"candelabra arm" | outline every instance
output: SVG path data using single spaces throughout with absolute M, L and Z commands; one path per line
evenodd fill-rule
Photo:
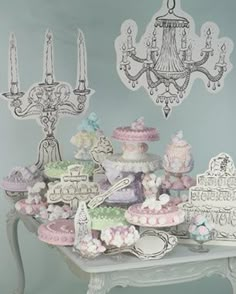
M 128 72 L 127 67 L 125 67 L 124 71 L 126 75 L 127 78 L 132 81 L 137 81 L 147 70 L 148 69 L 143 67 L 137 74 L 133 76 Z
M 194 66 L 198 67 L 206 63 L 208 60 L 210 56 L 210 52 L 204 52 L 204 55 L 202 59 L 193 63 L 193 67 Z
M 190 80 L 191 74 L 191 73 L 189 70 L 184 81 L 182 85 L 180 85 L 173 79 L 170 80 L 170 84 L 173 84 L 174 86 L 177 90 L 177 91 L 182 92 L 186 90 L 188 86 Z
M 78 108 L 72 103 L 68 101 L 67 102 L 63 104 L 59 110 L 59 113 L 73 115 L 77 115 L 82 112 L 83 112 L 84 108 L 78 109 L 80 108 Z
M 196 68 L 192 68 L 194 69 L 190 71 L 193 72 L 200 72 L 206 75 L 208 79 L 212 82 L 216 82 L 220 80 L 222 77 L 224 73 L 224 67 L 220 67 L 219 72 L 218 74 L 214 76 L 206 69 L 202 67 L 198 67 Z
M 143 62 L 147 59 L 138 57 L 133 53 L 131 53 L 130 56 L 133 60 L 140 63 L 145 63 Z
M 146 76 L 148 84 L 149 87 L 151 88 L 155 88 L 159 86 L 161 84 L 165 82 L 165 79 L 163 78 L 159 79 L 158 77 L 156 82 L 153 82 L 150 72 L 152 70 L 148 69 L 146 72 Z
M 37 106 L 34 104 L 29 104 L 26 108 L 22 110 L 21 106 L 14 108 L 14 114 L 18 117 L 24 117 L 22 118 L 29 116 L 35 115 L 39 115 L 41 112 L 41 110 L 37 109 L 38 105 Z
M 149 71 L 153 73 L 154 76 L 158 79 L 160 79 L 164 81 L 165 80 L 167 79 L 165 78 L 160 74 L 152 67 L 152 69 L 150 66 Z

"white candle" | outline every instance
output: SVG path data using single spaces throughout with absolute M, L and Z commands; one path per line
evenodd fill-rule
M 84 36 L 81 30 L 79 30 L 78 33 L 78 76 L 80 81 L 85 81 L 86 79 L 86 67 L 87 69 L 86 62 L 86 52 L 85 47 Z
M 224 64 L 225 64 L 225 60 L 226 50 L 226 46 L 224 43 L 221 47 L 221 50 L 219 58 L 219 62 L 217 63 Z
M 122 63 L 127 63 L 127 57 L 128 57 L 126 49 L 126 45 L 124 44 L 123 43 L 122 50 Z
M 130 27 L 129 27 L 127 31 L 128 34 L 127 39 L 127 48 L 129 49 L 133 48 L 133 41 L 131 33 L 132 35 L 132 31 Z
M 45 63 L 46 71 L 46 76 L 50 75 L 53 76 L 53 36 L 51 32 L 51 31 L 48 30 L 46 34 L 46 59 Z
M 9 51 L 9 57 L 10 75 L 10 87 L 14 84 L 17 88 L 18 90 L 18 81 L 19 83 L 18 76 L 18 66 L 17 55 L 16 40 L 15 35 L 12 33 L 10 37 Z
M 206 43 L 205 47 L 208 49 L 212 48 L 211 47 L 211 43 L 212 39 L 210 27 L 207 31 Z

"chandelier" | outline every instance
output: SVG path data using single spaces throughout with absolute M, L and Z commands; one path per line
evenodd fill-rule
M 78 47 L 77 82 L 75 89 L 68 83 L 63 81 L 56 81 L 54 73 L 54 62 L 53 35 L 51 31 L 47 30 L 45 35 L 44 56 L 44 62 L 43 81 L 32 85 L 26 92 L 21 92 L 18 70 L 18 60 L 16 39 L 13 33 L 10 35 L 9 46 L 9 91 L 1 95 L 8 101 L 9 108 L 15 118 L 22 119 L 36 119 L 41 126 L 44 134 L 43 140 L 39 143 L 38 158 L 36 166 L 41 169 L 47 162 L 62 160 L 59 143 L 55 136 L 55 132 L 58 121 L 62 116 L 69 115 L 78 115 L 84 112 L 88 105 L 88 98 L 94 92 L 88 88 L 87 67 L 86 48 L 84 36 L 82 31 L 78 31 L 78 38 L 77 43 Z
M 191 17 L 181 10 L 180 3 L 173 0 L 164 0 L 161 10 L 153 17 L 139 43 L 136 43 L 136 37 L 138 32 L 137 25 L 133 20 L 127 20 L 122 24 L 120 36 L 116 39 L 115 46 L 117 54 L 117 67 L 118 73 L 122 81 L 129 89 L 134 90 L 144 87 L 155 104 L 162 106 L 162 111 L 165 118 L 169 118 L 173 106 L 178 106 L 189 93 L 194 80 L 200 77 L 204 82 L 208 90 L 213 93 L 222 88 L 225 76 L 231 70 L 232 66 L 229 59 L 233 46 L 232 40 L 225 38 L 219 38 L 219 29 L 214 23 L 208 22 L 202 26 L 200 36 L 196 35 L 194 21 Z

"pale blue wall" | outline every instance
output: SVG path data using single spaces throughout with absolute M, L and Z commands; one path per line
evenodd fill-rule
M 53 30 L 55 42 L 55 64 L 56 76 L 58 80 L 66 80 L 74 85 L 76 70 L 76 48 L 77 26 L 84 30 L 87 43 L 90 86 L 96 90 L 96 94 L 91 98 L 90 110 L 96 112 L 101 118 L 103 127 L 107 134 L 111 134 L 112 129 L 118 125 L 124 125 L 141 115 L 145 117 L 148 125 L 158 126 L 161 134 L 161 141 L 153 145 L 152 149 L 161 154 L 172 133 L 179 129 L 183 129 L 186 137 L 192 144 L 196 163 L 194 174 L 205 170 L 210 157 L 222 151 L 228 152 L 236 161 L 235 116 L 236 103 L 235 96 L 235 68 L 226 79 L 224 89 L 216 95 L 209 94 L 201 82 L 196 81 L 188 98 L 181 107 L 175 109 L 169 121 L 164 120 L 159 109 L 155 107 L 144 91 L 132 92 L 126 89 L 117 76 L 115 64 L 114 40 L 119 33 L 121 23 L 127 18 L 131 18 L 137 21 L 139 27 L 143 29 L 155 12 L 160 8 L 162 1 L 158 0 L 143 1 L 139 0 L 39 0 L 2 0 L 0 4 L 0 92 L 4 92 L 7 88 L 7 56 L 9 32 L 14 31 L 17 35 L 21 84 L 24 90 L 32 84 L 42 78 L 42 52 L 45 30 L 49 27 Z M 70 274 L 68 270 L 56 253 L 43 244 L 21 227 L 20 236 L 27 279 L 26 294 L 43 294 L 85 293 L 85 286 Z M 2 100 L 0 104 L 0 136 L 1 140 L 0 155 L 0 177 L 6 174 L 10 168 L 16 165 L 25 165 L 35 161 L 37 144 L 41 134 L 39 128 L 33 120 L 20 121 L 14 120 L 7 108 L 6 102 Z M 221 29 L 222 35 L 228 35 L 236 44 L 235 18 L 236 0 L 202 0 L 198 1 L 190 0 L 182 0 L 182 6 L 196 21 L 196 29 L 200 29 L 201 24 L 208 20 L 216 22 Z M 5 215 L 9 208 L 5 199 L 1 198 L 0 203 L 0 293 L 9 293 L 16 283 L 16 271 L 6 238 L 5 225 Z M 231 289 L 228 282 L 220 278 L 211 278 L 192 283 L 173 286 L 162 287 L 158 289 L 159 293 L 200 293 L 231 294 Z M 70 138 L 76 129 L 79 119 L 67 118 L 60 122 L 58 136 L 62 144 L 63 153 L 67 158 L 72 156 L 72 146 L 68 143 Z M 122 293 L 143 293 L 143 289 L 138 290 L 127 288 Z M 236 63 L 236 51 L 234 51 L 231 60 L 234 66 Z M 147 289 L 146 293 L 157 293 L 157 289 Z M 121 293 L 120 288 L 111 293 Z

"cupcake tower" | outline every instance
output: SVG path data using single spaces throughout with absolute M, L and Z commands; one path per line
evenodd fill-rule
M 148 146 L 146 142 L 151 142 L 159 140 L 159 134 L 157 128 L 146 127 L 144 124 L 144 119 L 140 118 L 132 123 L 131 126 L 119 127 L 114 130 L 112 137 L 122 143 L 122 153 L 114 154 L 110 156 L 102 163 L 105 170 L 106 178 L 100 184 L 101 189 L 105 191 L 113 184 L 124 177 L 131 176 L 133 179 L 132 183 L 126 188 L 112 194 L 106 201 L 107 203 L 114 204 L 130 204 L 143 201 L 143 195 L 142 178 L 144 174 L 152 172 L 160 168 L 161 164 L 161 161 L 159 156 L 147 153 L 148 149 Z
M 181 196 L 181 191 L 186 191 L 195 184 L 194 180 L 191 176 L 187 175 L 193 168 L 194 163 L 191 149 L 191 145 L 186 142 L 183 138 L 183 132 L 179 130 L 173 137 L 171 143 L 167 146 L 163 161 L 163 167 L 165 171 L 165 175 L 164 180 L 161 186 L 167 191 L 177 192 L 177 196 Z

